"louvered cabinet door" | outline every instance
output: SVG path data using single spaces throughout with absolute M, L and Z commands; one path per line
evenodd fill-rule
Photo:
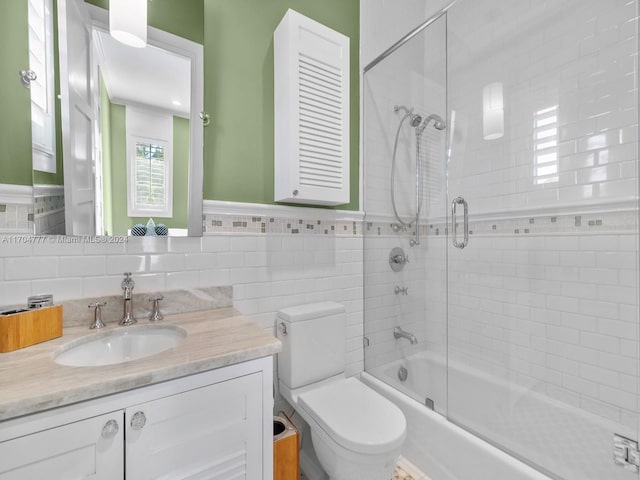
M 123 411 L 115 412 L 63 425 L 0 443 L 0 480 L 33 480 L 38 479 L 61 480 L 122 480 L 124 471 L 123 429 L 122 425 Z
M 233 480 L 240 479 L 257 480 L 263 478 L 262 411 L 262 380 L 260 372 L 241 377 L 127 408 L 125 417 L 126 433 L 126 478 L 138 480 L 162 479 L 167 480 Z
M 275 201 L 326 205 L 335 205 L 349 203 L 349 38 L 290 9 L 274 32 L 275 144 Z

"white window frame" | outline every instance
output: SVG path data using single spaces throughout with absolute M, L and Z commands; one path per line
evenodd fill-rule
M 127 216 L 132 217 L 148 217 L 173 218 L 173 117 L 168 114 L 157 113 L 152 111 L 129 106 L 126 106 L 126 143 L 127 173 Z M 143 206 L 138 204 L 135 187 L 137 143 L 145 143 L 161 145 L 165 150 L 165 172 L 166 184 L 164 205 L 160 207 Z

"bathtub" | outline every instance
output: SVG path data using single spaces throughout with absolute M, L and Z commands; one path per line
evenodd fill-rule
M 554 478 L 589 480 L 623 480 L 629 478 L 629 472 L 614 465 L 612 459 L 612 436 L 614 432 L 628 435 L 633 432 L 620 432 L 620 425 L 537 393 L 530 388 L 502 384 L 494 378 L 466 366 L 449 364 L 448 375 L 442 358 L 428 353 L 418 353 L 406 359 L 397 361 L 361 374 L 361 380 L 399 406 L 407 419 L 408 435 L 402 454 L 424 472 L 433 480 L 550 480 Z M 492 425 L 491 438 L 518 451 L 527 451 L 531 461 L 546 471 L 556 473 L 555 477 L 548 476 L 488 443 L 466 429 L 482 432 L 486 425 Z M 513 446 L 508 427 L 523 433 L 516 438 L 524 443 Z M 398 377 L 398 370 L 402 367 L 407 368 L 407 379 L 403 382 Z M 461 428 L 444 416 L 448 409 L 451 418 L 466 428 Z M 432 399 L 434 410 L 425 406 L 425 399 Z M 505 430 L 501 431 L 496 425 L 505 424 Z M 470 397 L 473 402 L 473 409 L 468 408 Z M 507 412 L 508 422 L 503 421 Z M 447 401 L 447 389 L 450 397 Z
M 420 403 L 442 415 L 446 415 L 446 403 L 447 385 L 446 364 L 441 358 L 431 353 L 422 352 L 377 368 L 371 371 L 372 375 L 382 380 L 389 385 Z M 403 381 L 401 377 L 401 369 L 404 369 L 406 377 Z

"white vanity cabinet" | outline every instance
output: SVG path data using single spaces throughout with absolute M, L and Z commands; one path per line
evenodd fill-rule
M 121 480 L 125 478 L 137 480 L 164 479 L 169 480 L 204 479 L 217 480 L 228 479 L 271 480 L 273 468 L 272 423 L 272 357 L 265 357 L 116 394 L 0 423 L 0 480 L 29 480 L 40 478 L 67 480 L 78 479 Z

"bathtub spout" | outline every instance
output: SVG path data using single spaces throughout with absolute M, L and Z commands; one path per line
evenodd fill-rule
M 395 327 L 393 333 L 395 339 L 404 338 L 405 338 L 409 340 L 411 344 L 417 344 L 418 342 L 417 338 L 412 334 L 406 331 L 399 327 Z

